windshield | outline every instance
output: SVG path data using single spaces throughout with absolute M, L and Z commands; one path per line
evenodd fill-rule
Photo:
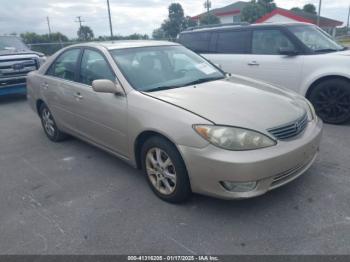
M 12 50 L 23 51 L 28 50 L 28 47 L 16 37 L 10 36 L 0 36 L 0 50 Z
M 211 81 L 225 78 L 224 74 L 204 59 L 191 51 L 181 46 L 160 46 L 156 47 L 148 47 L 110 50 L 110 52 L 119 67 L 129 82 L 136 90 L 143 91 L 154 91 L 179 87 Z
M 300 40 L 308 47 L 311 49 L 315 52 L 324 52 L 339 51 L 344 49 L 344 47 L 337 43 L 332 39 L 330 35 L 329 35 L 321 29 L 317 27 L 313 26 L 293 26 L 295 27 L 290 27 L 289 30 Z

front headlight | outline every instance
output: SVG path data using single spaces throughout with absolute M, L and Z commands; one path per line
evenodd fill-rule
M 312 120 L 317 120 L 317 115 L 313 105 L 312 105 L 310 101 L 306 100 L 309 110 L 309 115 L 310 113 L 309 119 Z
M 194 125 L 193 127 L 197 133 L 209 142 L 214 145 L 221 148 L 234 151 L 251 150 L 257 149 L 264 148 L 276 145 L 276 141 L 261 133 L 254 131 L 246 129 L 233 127 L 220 126 L 208 125 Z

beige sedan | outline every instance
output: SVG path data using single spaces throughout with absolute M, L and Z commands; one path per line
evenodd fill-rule
M 62 141 L 68 134 L 84 140 L 117 156 L 137 168 L 142 169 L 152 189 L 161 199 L 171 202 L 180 202 L 188 199 L 192 192 L 228 199 L 248 198 L 260 195 L 289 182 L 303 174 L 313 163 L 318 151 L 322 130 L 322 121 L 318 119 L 311 104 L 305 99 L 297 94 L 240 76 L 228 76 L 209 62 L 180 45 L 174 43 L 150 41 L 122 41 L 120 42 L 81 44 L 65 48 L 54 55 L 37 71 L 30 74 L 27 79 L 28 96 L 31 106 L 39 114 L 46 136 L 54 142 Z

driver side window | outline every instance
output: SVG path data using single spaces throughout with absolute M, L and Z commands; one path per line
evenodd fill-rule
M 107 79 L 115 82 L 116 78 L 115 74 L 112 71 L 108 63 L 102 54 L 96 51 L 88 49 L 85 49 L 83 55 L 81 64 L 79 82 L 91 86 L 93 81 L 101 79 Z
M 257 30 L 253 32 L 252 43 L 252 53 L 254 54 L 271 55 L 279 55 L 280 53 L 280 49 L 283 48 L 287 48 L 292 50 L 296 50 L 294 45 L 281 31 L 277 30 Z

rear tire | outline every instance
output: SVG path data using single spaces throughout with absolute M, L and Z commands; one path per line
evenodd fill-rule
M 314 106 L 317 114 L 324 122 L 331 124 L 342 124 L 350 120 L 350 82 L 344 79 L 329 79 L 331 80 L 326 80 L 316 85 L 312 90 L 309 96 L 309 99 Z
M 189 178 L 185 164 L 180 154 L 175 146 L 167 140 L 161 137 L 154 136 L 147 140 L 142 147 L 141 151 L 142 167 L 143 171 L 152 190 L 160 199 L 172 203 L 180 203 L 189 199 L 192 193 Z
M 41 120 L 42 126 L 46 135 L 51 141 L 56 142 L 60 142 L 66 139 L 67 135 L 63 132 L 59 130 L 57 126 L 53 116 L 46 104 L 42 104 L 39 109 L 39 113 Z

